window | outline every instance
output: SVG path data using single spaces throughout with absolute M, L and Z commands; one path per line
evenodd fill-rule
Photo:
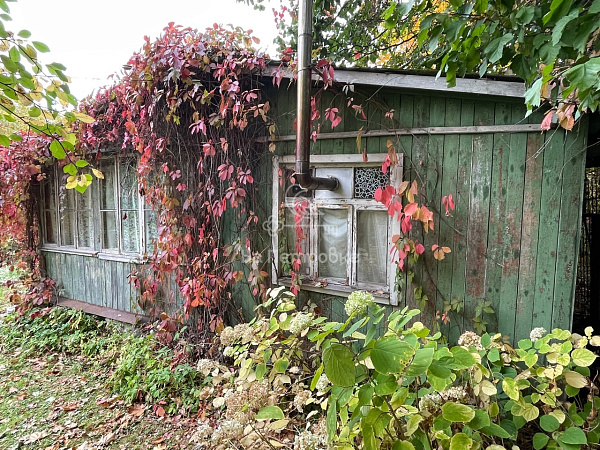
M 108 258 L 118 255 L 136 256 L 151 248 L 151 240 L 156 237 L 156 215 L 144 201 L 138 191 L 137 174 L 136 170 L 137 162 L 134 158 L 113 156 L 101 159 L 99 167 L 105 179 L 95 179 L 91 186 L 82 194 L 65 188 L 65 181 L 58 175 L 60 171 L 56 166 L 51 169 L 42 185 L 42 230 L 44 246 L 48 250 L 66 248 L 84 253 L 97 253 Z
M 396 298 L 392 290 L 395 276 L 390 255 L 391 236 L 398 233 L 396 221 L 390 220 L 385 206 L 373 200 L 376 188 L 389 184 L 398 185 L 401 180 L 402 169 L 401 165 L 391 168 L 389 174 L 381 173 L 381 166 L 386 155 L 369 155 L 369 161 L 364 163 L 361 155 L 317 155 L 310 157 L 314 175 L 321 177 L 334 176 L 340 181 L 340 187 L 335 191 L 304 191 L 290 181 L 294 165 L 294 157 L 277 157 L 274 163 L 273 192 L 273 230 L 279 230 L 273 234 L 274 262 L 273 277 L 276 282 L 288 282 L 293 260 L 298 259 L 302 262 L 298 272 L 303 278 L 303 287 L 349 292 L 355 289 L 369 290 L 382 297 L 387 296 L 393 304 Z

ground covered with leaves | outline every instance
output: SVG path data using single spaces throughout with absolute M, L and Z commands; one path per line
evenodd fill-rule
M 0 430 L 0 448 L 9 450 L 21 448 L 54 450 L 65 449 L 180 449 L 195 448 L 190 439 L 197 426 L 197 421 L 193 416 L 183 417 L 178 414 L 169 415 L 144 403 L 128 402 L 121 396 L 113 395 L 110 380 L 113 375 L 119 351 L 127 333 L 110 333 L 109 326 L 97 326 L 106 323 L 73 311 L 58 309 L 46 317 L 30 320 L 26 318 L 14 323 L 10 318 L 0 319 Z M 22 329 L 26 324 L 29 331 Z

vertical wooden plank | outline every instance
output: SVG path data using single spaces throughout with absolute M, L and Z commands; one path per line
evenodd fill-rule
M 63 285 L 64 289 L 64 296 L 67 298 L 73 299 L 73 276 L 71 260 L 71 255 L 67 254 L 62 254 L 63 261 L 61 265 L 64 283 Z
M 426 200 L 426 206 L 435 213 L 434 229 L 423 235 L 423 244 L 427 250 L 434 244 L 439 244 L 439 220 L 442 215 L 441 196 L 442 178 L 444 135 L 434 135 L 429 137 L 426 166 L 424 191 Z M 433 258 L 431 252 L 425 252 L 422 256 L 424 265 L 424 269 L 422 273 L 423 287 L 428 297 L 428 308 L 427 325 L 432 326 L 437 312 L 443 312 L 443 301 L 438 298 L 438 261 Z M 446 113 L 446 99 L 439 97 L 431 97 L 429 126 L 444 126 Z
M 410 136 L 400 136 L 399 139 L 391 139 L 396 147 L 398 153 L 404 153 L 404 180 L 410 180 L 412 164 L 412 144 L 413 138 Z M 414 118 L 414 97 L 410 95 L 402 95 L 400 101 L 400 106 L 397 112 L 400 127 L 405 128 L 412 127 Z M 403 292 L 398 292 L 398 306 L 402 307 L 409 304 L 414 308 L 414 297 L 412 294 L 412 286 L 408 285 L 406 275 L 402 274 L 404 281 L 404 287 Z
M 561 194 L 561 173 L 563 168 L 564 154 L 564 134 L 562 130 L 555 130 L 546 133 L 546 146 L 543 151 L 544 157 L 542 188 L 540 204 L 540 238 L 538 242 L 538 254 L 536 270 L 536 288 L 534 298 L 533 327 L 543 327 L 547 330 L 551 330 L 555 279 L 560 210 L 562 201 Z
M 577 264 L 581 229 L 583 194 L 583 186 L 585 171 L 586 148 L 588 128 L 588 117 L 584 116 L 580 121 L 576 130 L 567 133 L 564 152 L 565 156 L 562 174 L 562 200 L 561 205 L 554 295 L 552 315 L 552 328 L 571 329 L 572 323 Z
M 464 315 L 464 329 L 475 329 L 474 319 L 477 306 L 486 299 L 486 278 L 489 261 L 487 253 L 488 249 L 488 229 L 490 198 L 490 181 L 492 164 L 493 140 L 492 135 L 475 135 L 473 141 L 473 153 L 471 169 L 470 189 L 469 226 L 467 232 L 466 288 Z M 488 125 L 494 121 L 494 105 L 489 103 L 483 103 L 475 105 L 475 125 Z
M 464 320 L 465 281 L 467 252 L 467 231 L 469 227 L 470 207 L 470 184 L 473 147 L 473 135 L 467 134 L 459 136 L 458 162 L 456 192 L 454 196 L 456 205 L 454 227 L 454 238 L 455 248 L 451 249 L 453 272 L 451 299 L 457 301 L 460 306 L 460 310 L 456 317 L 456 321 L 451 322 L 449 338 L 451 342 L 456 342 L 463 330 Z M 460 126 L 471 126 L 474 122 L 474 116 L 475 102 L 470 100 L 464 100 L 461 107 Z
M 113 308 L 112 282 L 112 278 L 111 261 L 102 260 L 102 266 L 104 277 L 104 296 L 105 306 L 109 308 Z
M 507 183 L 509 159 L 511 150 L 509 133 L 498 133 L 493 135 L 493 143 L 492 166 L 489 217 L 489 226 L 487 250 L 488 264 L 487 270 L 485 299 L 490 302 L 496 314 L 485 314 L 484 318 L 489 324 L 486 328 L 491 331 L 498 331 L 499 310 L 501 306 L 499 301 L 501 288 L 503 264 L 503 255 L 506 226 L 505 216 L 506 210 L 506 202 L 508 191 Z M 505 103 L 497 103 L 495 109 L 495 117 L 494 124 L 499 125 L 504 125 L 512 123 L 512 105 Z
M 90 273 L 90 261 L 94 258 L 88 257 L 83 257 L 83 284 L 85 285 L 84 290 L 84 301 L 91 304 L 93 301 L 91 293 L 92 291 L 92 282 L 93 284 L 92 277 Z
M 506 184 L 507 188 L 505 206 L 503 213 L 505 226 L 502 243 L 502 267 L 499 302 L 496 312 L 498 319 L 498 331 L 513 338 L 515 329 L 519 278 L 521 232 L 522 225 L 525 175 L 525 170 L 527 154 L 527 133 L 515 133 L 510 136 L 510 144 Z M 522 105 L 513 105 L 512 112 L 512 122 L 516 123 L 522 119 Z
M 443 157 L 440 161 L 441 192 L 442 196 L 452 194 L 456 199 L 459 144 L 459 135 L 446 135 L 443 142 Z M 436 304 L 436 308 L 443 312 L 444 302 L 450 302 L 452 297 L 453 264 L 454 258 L 452 254 L 443 261 L 436 263 L 438 275 L 438 296 Z M 444 207 L 440 205 L 439 226 L 439 245 L 449 247 L 455 252 L 454 214 L 445 217 Z M 446 102 L 444 126 L 451 127 L 460 125 L 461 111 L 461 100 L 449 98 Z M 441 330 L 445 336 L 449 336 L 450 327 L 457 319 L 455 314 L 450 314 L 450 324 L 441 324 Z
M 542 183 L 544 153 L 540 151 L 544 141 L 543 135 L 539 133 L 530 133 L 527 137 L 527 148 L 526 153 L 523 202 L 523 213 L 521 231 L 520 260 L 518 282 L 518 291 L 516 309 L 516 317 L 514 337 L 515 341 L 529 336 L 532 326 L 532 321 L 535 291 L 536 287 L 536 274 L 537 250 L 539 238 L 540 202 Z

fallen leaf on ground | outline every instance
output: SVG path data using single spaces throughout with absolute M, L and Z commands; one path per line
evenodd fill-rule
M 142 404 L 134 404 L 136 405 L 132 405 L 128 410 L 128 413 L 135 417 L 140 417 L 144 413 L 146 406 Z

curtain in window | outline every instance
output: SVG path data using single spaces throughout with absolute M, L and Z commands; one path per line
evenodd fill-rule
M 347 249 L 348 243 L 348 209 L 331 209 L 319 208 L 318 239 L 318 250 L 319 254 L 315 255 L 318 259 L 318 276 L 325 277 L 347 279 L 347 275 L 348 253 Z
M 357 210 L 357 225 L 356 229 L 357 241 L 357 282 L 371 283 L 387 285 L 387 255 L 389 250 L 388 245 L 388 214 L 384 211 L 377 211 Z

